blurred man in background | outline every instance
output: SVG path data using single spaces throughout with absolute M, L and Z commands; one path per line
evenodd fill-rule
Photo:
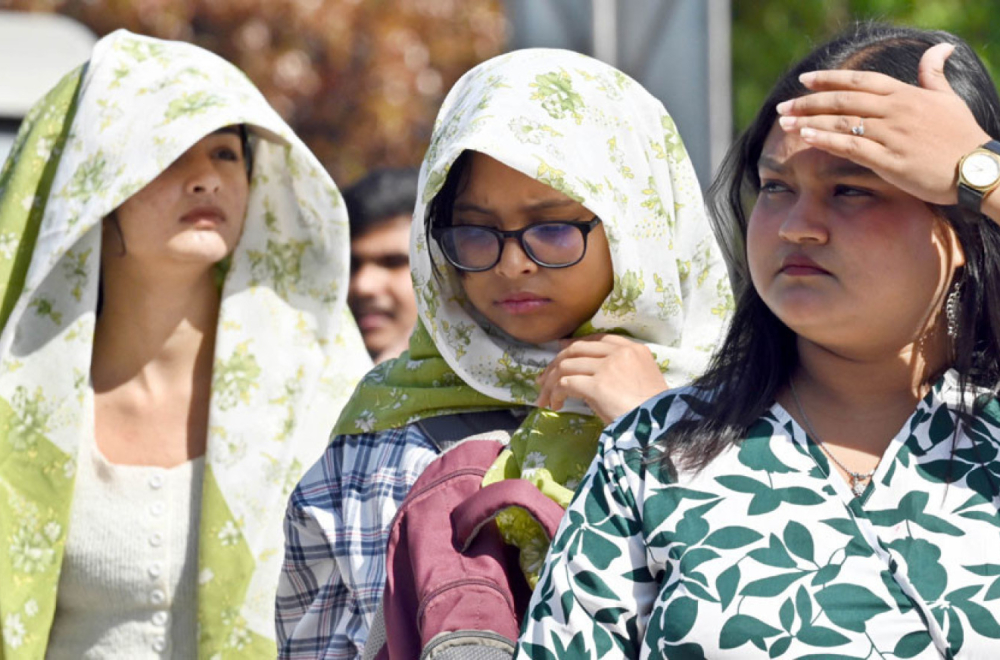
M 417 311 L 409 268 L 409 243 L 411 218 L 416 198 L 418 173 L 416 168 L 374 170 L 343 192 L 349 215 L 351 236 L 351 274 L 348 303 L 360 329 L 367 349 L 375 363 L 395 357 L 407 349 L 409 336 L 417 320 Z

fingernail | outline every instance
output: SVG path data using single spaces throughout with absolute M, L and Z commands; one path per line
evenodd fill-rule
M 806 72 L 799 75 L 799 80 L 802 84 L 807 86 L 815 80 L 816 76 L 816 72 Z
M 781 128 L 787 131 L 794 129 L 796 122 L 796 117 L 790 116 L 781 116 L 778 120 L 779 124 Z
M 803 140 L 807 142 L 812 141 L 817 135 L 817 131 L 812 128 L 801 128 L 800 135 Z
M 777 104 L 776 110 L 779 115 L 784 115 L 791 111 L 793 105 L 793 101 L 789 100 Z

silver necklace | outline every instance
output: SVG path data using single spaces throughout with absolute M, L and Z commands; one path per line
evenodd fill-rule
M 816 440 L 819 447 L 824 453 L 830 459 L 842 470 L 848 474 L 850 479 L 850 488 L 856 497 L 860 497 L 865 492 L 865 483 L 872 478 L 877 468 L 865 473 L 856 472 L 851 470 L 838 460 L 827 447 L 825 443 L 813 427 L 808 418 L 797 394 L 793 379 L 789 379 L 790 389 L 798 411 L 802 419 L 809 434 Z

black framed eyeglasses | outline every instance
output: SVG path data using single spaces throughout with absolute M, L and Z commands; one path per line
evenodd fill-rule
M 491 269 L 500 261 L 506 240 L 510 238 L 516 238 L 522 250 L 534 263 L 547 268 L 566 268 L 576 264 L 582 260 L 586 252 L 588 234 L 602 221 L 596 215 L 591 221 L 556 221 L 536 223 L 517 230 L 505 231 L 478 225 L 456 225 L 432 228 L 431 233 L 449 262 L 457 269 L 467 272 L 479 272 Z

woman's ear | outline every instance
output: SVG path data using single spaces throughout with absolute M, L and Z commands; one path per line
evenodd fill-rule
M 102 243 L 106 246 L 110 245 L 110 240 L 115 240 L 119 246 L 117 256 L 122 257 L 126 255 L 127 251 L 124 237 L 121 226 L 116 214 L 117 209 L 112 211 L 102 219 Z M 105 247 L 101 250 L 106 254 L 110 254 Z M 115 238 L 113 239 L 109 238 L 112 234 Z
M 966 264 L 966 259 L 963 247 L 956 231 L 953 225 L 942 217 L 938 216 L 937 221 L 938 224 L 936 233 L 939 237 L 943 245 L 944 266 L 952 273 L 962 267 Z

